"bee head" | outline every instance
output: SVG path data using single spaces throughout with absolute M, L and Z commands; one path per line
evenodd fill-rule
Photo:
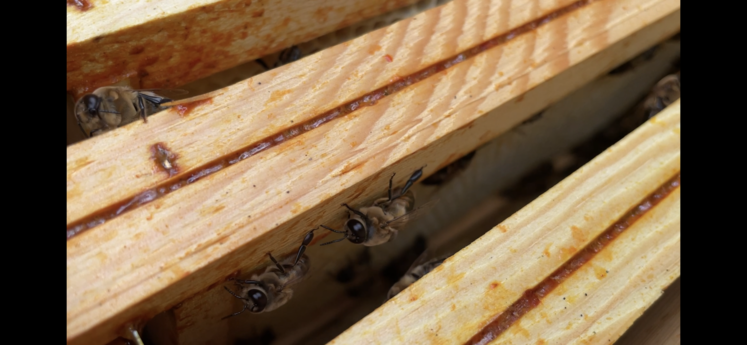
M 344 224 L 345 235 L 348 240 L 353 243 L 358 244 L 365 242 L 367 238 L 367 228 L 365 222 L 361 221 L 360 217 L 356 215 L 346 221 L 345 226 Z
M 83 96 L 81 100 L 85 108 L 85 112 L 91 117 L 99 117 L 99 109 L 101 102 L 101 97 L 91 94 Z
M 267 296 L 265 292 L 259 289 L 251 289 L 247 291 L 247 297 L 246 301 L 250 304 L 249 310 L 254 313 L 259 313 L 263 311 L 267 306 L 268 300 Z
M 365 214 L 358 210 L 352 208 L 346 204 L 341 205 L 345 206 L 350 212 L 348 220 L 344 223 L 344 231 L 335 230 L 324 225 L 319 225 L 322 227 L 333 232 L 343 234 L 345 235 L 345 237 L 321 244 L 322 246 L 339 242 L 347 238 L 351 243 L 359 244 L 364 243 L 367 239 L 368 236 L 367 227 L 371 225 L 369 218 Z

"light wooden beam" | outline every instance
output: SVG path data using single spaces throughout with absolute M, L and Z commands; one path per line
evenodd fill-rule
M 456 1 L 347 43 L 326 50 L 303 60 L 218 91 L 210 104 L 199 106 L 182 117 L 177 109 L 155 115 L 147 124 L 138 122 L 108 134 L 68 147 L 67 222 L 72 223 L 101 208 L 130 198 L 169 179 L 175 180 L 219 157 L 224 156 L 281 132 L 293 123 L 300 123 L 387 84 L 394 78 L 408 75 L 471 46 L 510 30 L 484 15 L 473 14 L 486 25 L 477 25 L 478 20 L 465 23 L 460 37 L 450 37 L 460 18 L 450 14 L 455 12 L 470 15 L 467 9 L 489 7 L 493 19 L 507 17 L 510 29 L 573 2 L 569 1 L 553 2 L 553 6 L 518 1 L 490 4 L 475 0 L 471 2 Z M 462 98 L 448 104 L 442 113 L 448 113 L 484 98 L 487 103 L 479 106 L 484 109 L 519 95 L 530 85 L 535 85 L 580 61 L 616 41 L 610 37 L 603 47 L 597 35 L 624 37 L 678 6 L 674 1 L 655 2 L 639 10 L 632 5 L 618 4 L 614 1 L 590 5 L 598 11 L 617 10 L 616 21 L 609 24 L 609 28 L 587 21 L 575 14 L 565 20 L 555 21 L 538 29 L 540 36 L 530 33 L 470 60 L 472 73 L 482 73 L 487 67 L 494 73 L 481 82 L 492 84 L 493 88 L 477 90 L 481 85 L 470 85 L 460 90 Z M 164 143 L 180 156 L 176 161 L 181 172 L 171 177 L 158 171 L 152 158 L 151 147 L 157 143 Z M 424 43 L 423 30 L 434 25 L 436 33 Z M 527 44 L 538 47 L 531 56 L 525 59 L 523 50 Z M 399 58 L 390 63 L 384 59 L 385 53 L 395 53 Z M 554 36 L 558 29 L 572 35 L 561 39 Z M 587 8 L 581 12 L 593 18 L 597 15 Z M 558 40 L 566 43 L 565 50 L 557 47 Z M 448 120 L 450 127 L 463 124 Z M 418 55 L 417 59 L 408 59 L 407 55 Z M 626 25 L 615 25 L 624 18 Z M 489 62 L 500 58 L 497 66 Z M 664 32 L 655 34 L 665 36 L 671 29 Z M 451 85 L 460 81 L 447 80 Z M 510 16 L 500 13 L 507 10 Z M 456 44 L 446 44 L 454 39 Z
M 379 101 L 209 176 L 193 184 L 123 214 L 68 240 L 68 342 L 73 343 L 107 342 L 125 324 L 135 319 L 150 318 L 239 270 L 247 271 L 265 263 L 267 251 L 290 253 L 305 231 L 321 223 L 333 224 L 341 220 L 340 202 L 377 197 L 392 171 L 398 173 L 395 182 L 401 183 L 411 171 L 427 163 L 426 175 L 454 159 L 452 155 L 471 151 L 597 76 L 679 30 L 679 2 L 667 0 L 600 0 L 553 20 Z M 162 183 L 185 177 L 189 171 L 287 128 L 293 122 L 299 123 L 389 83 L 396 75 L 405 76 L 444 58 L 538 18 L 573 2 L 483 1 L 456 1 L 226 89 L 182 118 L 175 110 L 157 114 L 147 124 L 137 123 L 68 147 L 68 223 Z M 157 169 L 149 148 L 160 142 L 179 156 L 174 161 L 181 172 L 170 177 Z M 506 110 L 489 116 L 487 112 L 500 106 Z
M 521 297 L 545 279 L 630 210 L 678 173 L 680 168 L 680 107 L 678 101 L 508 219 L 450 258 L 443 264 L 336 338 L 331 344 L 370 343 L 404 344 L 418 342 L 438 343 L 438 339 L 448 339 L 449 343 L 465 343 Z M 493 341 L 497 344 L 522 343 L 613 343 L 661 294 L 666 287 L 680 275 L 680 195 L 677 187 L 673 192 L 542 299 L 537 307 L 533 308 Z
M 99 1 L 93 0 L 91 9 L 83 10 L 75 6 L 67 6 L 67 87 L 76 97 L 100 87 L 124 81 L 137 88 L 173 88 L 293 45 L 306 41 L 370 17 L 417 2 L 417 0 L 358 0 L 336 1 L 314 0 L 215 0 Z

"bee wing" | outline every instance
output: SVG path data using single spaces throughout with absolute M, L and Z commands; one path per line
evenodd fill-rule
M 189 94 L 188 90 L 180 89 L 173 89 L 155 88 L 150 89 L 138 89 L 134 91 L 141 92 L 151 92 L 156 94 L 162 96 L 173 99 L 182 96 Z
M 433 257 L 433 253 L 431 249 L 430 248 L 426 248 L 413 262 L 407 270 L 408 273 L 418 266 L 423 264 L 429 261 L 430 258 Z
M 392 220 L 382 224 L 381 227 L 385 227 L 390 226 L 394 228 L 400 227 L 407 222 L 417 218 L 425 214 L 429 210 L 436 205 L 437 205 L 438 199 L 432 199 L 420 206 L 415 208 L 409 212 L 399 217 L 392 219 Z
M 305 275 L 297 275 L 291 279 L 290 279 L 283 284 L 282 287 L 283 288 L 287 287 L 285 286 L 290 286 L 294 285 L 299 282 L 300 282 L 306 278 L 307 274 L 303 274 Z
M 311 273 L 310 270 L 302 274 L 295 274 L 282 285 L 282 288 L 285 288 L 287 286 L 291 286 L 303 280 Z M 291 267 L 287 267 L 286 269 L 292 269 L 292 265 Z
M 159 107 L 168 102 L 172 102 L 176 98 L 180 98 L 188 93 L 188 91 L 180 89 L 137 89 L 139 90 L 134 90 L 140 98 L 144 99 L 158 107 Z

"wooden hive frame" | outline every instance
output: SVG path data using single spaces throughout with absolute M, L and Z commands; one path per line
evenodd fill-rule
M 377 198 L 392 172 L 398 172 L 394 182 L 403 183 L 410 171 L 427 164 L 426 176 L 513 127 L 617 65 L 679 31 L 679 2 L 670 0 L 524 1 L 457 0 L 217 91 L 207 100 L 168 110 L 150 118 L 68 147 L 68 343 L 107 343 L 131 324 L 138 324 L 198 296 L 208 296 L 237 272 L 245 273 L 266 265 L 266 252 L 291 253 L 304 233 L 320 224 L 340 224 L 340 202 Z M 372 332 L 392 340 L 433 339 L 432 323 L 455 319 L 462 329 L 441 329 L 448 343 L 464 341 L 576 253 L 635 204 L 679 171 L 679 107 L 678 103 L 599 158 L 502 224 L 506 231 L 492 231 L 451 258 L 447 263 L 335 339 L 336 344 L 364 340 Z M 609 278 L 626 280 L 647 270 L 670 269 L 671 273 L 620 288 L 577 305 L 592 315 L 550 335 L 559 339 L 597 342 L 618 337 L 638 315 L 615 307 L 641 287 L 664 287 L 679 275 L 679 223 L 678 188 L 622 236 L 639 237 L 640 244 L 616 240 L 605 251 L 620 252 L 604 264 L 618 268 Z M 486 293 L 464 283 L 495 276 L 494 303 L 478 312 L 440 310 L 451 306 L 434 303 L 440 297 L 463 298 L 462 306 Z M 545 314 L 557 320 L 567 319 L 554 302 L 528 313 L 506 336 L 548 340 L 532 320 Z M 593 283 L 594 270 L 583 270 L 568 279 L 581 279 L 571 288 L 556 288 L 577 297 L 581 290 L 603 291 L 611 279 Z M 506 255 L 494 266 L 469 264 L 488 255 L 482 248 L 496 241 L 526 255 Z M 615 201 L 602 204 L 584 203 L 586 214 L 602 214 L 589 220 L 567 211 L 574 203 L 552 203 L 560 197 Z M 96 35 L 69 43 L 68 88 L 73 91 L 77 71 L 91 69 L 70 65 L 70 49 L 93 49 Z M 288 28 L 288 39 L 241 58 L 247 60 L 310 38 Z M 172 86 L 154 76 L 172 67 L 153 65 L 141 86 Z M 414 309 L 426 316 L 408 321 L 406 334 L 391 331 L 406 324 L 385 326 Z M 643 247 L 657 257 L 649 267 L 630 266 Z M 600 334 L 585 332 L 600 317 L 615 312 L 625 316 L 599 326 Z M 118 40 L 121 32 L 140 33 L 131 22 L 98 40 Z M 93 13 L 96 7 L 82 14 L 68 11 L 69 28 Z M 530 257 L 539 248 L 551 252 L 541 265 Z M 636 303 L 639 313 L 658 296 L 650 293 Z M 626 235 L 656 227 L 663 237 Z M 137 25 L 169 25 L 165 15 Z M 211 71 L 200 70 L 184 78 L 181 82 L 193 81 Z M 235 57 L 218 57 L 220 66 L 236 65 Z M 550 226 L 536 210 L 558 215 Z M 174 8 L 169 16 L 189 16 L 192 10 Z M 423 295 L 421 286 L 451 286 Z M 322 25 L 308 30 L 319 36 L 331 27 Z M 523 273 L 496 269 L 508 263 Z M 208 313 L 224 313 L 225 302 Z M 104 76 L 95 71 L 79 80 Z M 548 241 L 555 243 L 551 249 L 537 246 Z M 163 170 L 164 158 L 175 169 Z M 651 169 L 634 169 L 645 161 Z M 114 79 L 134 76 L 127 71 Z M 516 227 L 532 231 L 507 231 Z M 317 231 L 317 241 L 327 235 Z

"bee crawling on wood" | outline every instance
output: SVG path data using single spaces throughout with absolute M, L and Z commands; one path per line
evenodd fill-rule
M 75 103 L 74 110 L 76 119 L 81 129 L 87 137 L 96 136 L 135 121 L 139 117 L 147 123 L 147 116 L 168 108 L 161 105 L 173 100 L 156 94 L 151 91 L 159 91 L 159 89 L 137 90 L 122 86 L 109 86 L 99 88 L 89 94 L 83 96 Z M 183 94 L 187 91 L 179 90 L 160 90 L 176 94 Z
M 680 98 L 680 72 L 668 75 L 661 79 L 654 87 L 650 94 L 644 102 L 644 106 L 647 112 L 647 118 L 651 118 L 675 101 Z
M 434 269 L 444 262 L 450 255 L 446 255 L 428 260 L 428 251 L 426 251 L 415 260 L 408 270 L 402 277 L 402 278 L 393 285 L 388 292 L 387 299 L 390 299 Z
M 295 45 L 280 52 L 279 56 L 273 65 L 273 68 L 276 68 L 285 64 L 296 61 L 300 58 L 302 54 L 299 48 Z M 266 70 L 270 70 L 269 66 L 261 59 L 254 60 Z
M 344 223 L 344 231 L 335 230 L 323 225 L 320 226 L 335 233 L 345 234 L 342 238 L 322 244 L 326 245 L 339 242 L 346 239 L 353 243 L 368 246 L 374 246 L 389 242 L 395 238 L 398 231 L 402 227 L 418 213 L 424 209 L 424 207 L 413 209 L 415 198 L 414 193 L 408 189 L 423 175 L 422 167 L 412 174 L 403 188 L 392 190 L 392 181 L 395 174 L 391 176 L 389 183 L 388 197 L 383 197 L 374 201 L 372 206 L 355 209 L 346 204 L 341 204 L 349 210 L 348 220 Z
M 312 242 L 314 229 L 307 233 L 295 256 L 289 256 L 279 263 L 269 252 L 268 255 L 274 264 L 267 267 L 264 273 L 254 275 L 248 280 L 234 280 L 241 288 L 238 294 L 225 287 L 224 288 L 235 297 L 244 302 L 244 308 L 240 311 L 227 316 L 222 319 L 238 315 L 247 310 L 254 313 L 268 312 L 277 309 L 291 299 L 294 291 L 289 288 L 301 281 L 308 272 L 310 265 L 310 258 L 304 254 L 306 247 Z

